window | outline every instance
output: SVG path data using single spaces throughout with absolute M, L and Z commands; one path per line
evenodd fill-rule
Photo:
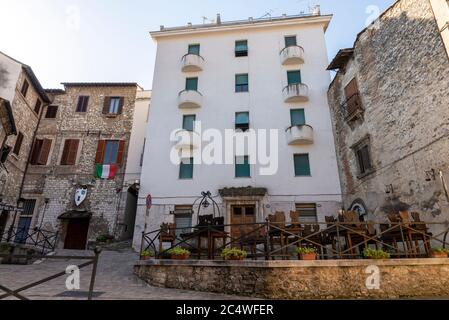
M 295 176 L 309 176 L 311 175 L 310 171 L 309 156 L 308 154 L 295 154 L 294 157 L 294 162 Z
M 305 125 L 303 124 L 307 123 L 305 121 L 305 116 L 304 109 L 292 109 L 290 110 L 291 126 Z
M 249 157 L 247 156 L 238 156 L 236 157 L 235 158 L 235 177 L 250 177 L 250 170 Z
M 288 71 L 287 74 L 288 85 L 294 84 L 298 84 L 301 83 L 301 72 L 298 70 L 294 70 L 296 71 Z
M 184 115 L 183 118 L 183 129 L 189 131 L 194 131 L 194 124 L 196 117 L 195 115 Z
M 316 204 L 312 203 L 313 204 L 296 204 L 296 210 L 299 214 L 299 220 L 301 224 L 308 223 L 315 223 L 319 220 L 317 220 L 317 215 Z
M 285 39 L 285 47 L 295 46 L 297 45 L 297 41 L 296 36 L 286 36 Z
M 104 101 L 103 110 L 103 114 L 112 115 L 117 115 L 122 113 L 122 111 L 124 103 L 124 98 L 122 97 L 105 97 Z
M 193 158 L 189 158 L 187 159 L 182 159 L 180 164 L 179 179 L 192 179 L 193 177 Z
M 235 76 L 236 82 L 235 88 L 235 92 L 248 92 L 249 87 L 248 84 L 248 74 L 239 74 Z
M 63 151 L 61 159 L 61 165 L 74 165 L 76 164 L 77 152 L 78 152 L 79 140 L 77 139 L 66 139 L 64 145 Z
M 188 54 L 190 54 L 199 55 L 200 53 L 200 45 L 198 44 L 190 44 L 188 47 Z
M 45 118 L 52 119 L 56 118 L 58 109 L 58 106 L 53 105 L 49 105 L 51 106 L 48 106 L 46 111 Z
M 105 164 L 103 165 L 112 164 L 116 164 L 120 166 L 122 163 L 124 151 L 125 141 L 123 140 L 99 140 L 95 160 L 95 164 Z
M 37 99 L 36 102 L 34 109 L 34 112 L 39 115 L 39 114 L 41 107 L 42 103 L 40 99 Z
M 235 56 L 238 57 L 248 56 L 248 45 L 247 40 L 241 40 L 235 42 Z
M 29 88 L 29 84 L 27 80 L 24 80 L 24 81 L 21 88 L 21 93 L 25 98 L 26 96 Z
M 77 112 L 83 113 L 87 111 L 88 102 L 89 100 L 89 96 L 79 96 L 76 111 Z
M 175 235 L 176 233 L 177 238 L 181 239 L 181 234 L 191 232 L 192 224 L 192 216 L 193 212 L 192 205 L 175 205 L 174 215 L 175 217 L 175 226 L 176 230 Z
M 198 78 L 187 78 L 186 81 L 186 85 L 185 90 L 190 90 L 197 91 L 198 89 Z
M 369 139 L 366 138 L 361 142 L 356 145 L 356 146 L 352 148 L 354 149 L 358 164 L 359 168 L 359 175 L 363 175 L 372 171 L 373 167 L 371 162 L 370 151 L 369 143 Z
M 50 153 L 52 142 L 52 140 L 48 139 L 36 139 L 33 145 L 30 162 L 33 165 L 46 165 Z
M 24 136 L 23 135 L 20 131 L 17 136 L 15 144 L 13 149 L 13 153 L 18 156 L 20 152 L 20 151 L 23 141 Z
M 249 128 L 249 112 L 237 112 L 235 115 L 235 129 L 240 129 L 243 131 L 247 131 Z
M 359 93 L 358 86 L 356 79 L 354 77 L 348 84 L 345 88 L 344 91 L 345 91 L 346 103 L 345 102 L 347 114 L 350 115 L 356 112 L 357 111 L 362 109 L 362 105 Z

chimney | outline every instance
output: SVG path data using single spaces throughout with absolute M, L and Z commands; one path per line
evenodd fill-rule
M 187 25 L 188 27 L 192 27 L 192 23 L 190 22 L 188 22 Z
M 221 17 L 219 13 L 218 12 L 216 22 L 217 24 L 221 24 Z
M 164 29 L 164 25 L 160 25 L 160 31 L 163 31 Z

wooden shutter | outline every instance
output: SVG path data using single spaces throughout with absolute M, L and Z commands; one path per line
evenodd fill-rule
M 117 156 L 117 163 L 120 167 L 121 166 L 123 162 L 123 158 L 124 152 L 125 142 L 124 140 L 120 140 L 119 142 L 119 146 Z
M 355 78 L 350 81 L 350 83 L 344 88 L 346 98 L 347 100 L 347 110 L 349 114 L 354 113 L 357 109 L 361 108 L 361 101 L 359 96 L 358 95 L 358 85 L 356 80 Z
M 61 159 L 61 165 L 66 165 L 67 163 L 68 156 L 70 145 L 70 141 L 68 138 L 64 143 L 63 151 Z
M 104 101 L 103 110 L 103 114 L 107 114 L 109 113 L 109 109 L 111 100 L 111 97 L 105 97 Z
M 356 79 L 354 77 L 345 88 L 344 90 L 345 92 L 346 99 L 350 99 L 352 96 L 358 92 L 358 87 Z
M 119 106 L 117 114 L 121 114 L 123 110 L 124 102 L 124 97 L 120 97 L 119 100 Z
M 42 147 L 41 147 L 39 156 L 37 162 L 37 164 L 42 165 L 46 165 L 50 151 L 51 148 L 52 140 L 48 139 L 43 139 Z
M 95 163 L 98 164 L 102 164 L 104 159 L 104 154 L 105 150 L 106 142 L 105 140 L 99 140 L 98 143 L 98 145 L 96 153 Z
M 34 165 L 37 164 L 38 157 L 40 152 L 40 148 L 42 144 L 42 140 L 38 139 L 35 139 L 35 140 L 32 147 L 32 153 L 31 151 L 32 157 L 31 155 L 30 163 Z
M 79 140 L 77 139 L 71 139 L 69 143 L 69 146 L 67 158 L 67 165 L 74 165 L 76 164 L 76 160 L 79 143 Z
M 17 137 L 16 140 L 13 151 L 14 154 L 19 155 L 19 154 L 23 140 L 24 137 L 22 133 L 20 132 L 19 132 Z

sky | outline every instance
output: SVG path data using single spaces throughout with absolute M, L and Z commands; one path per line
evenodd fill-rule
M 156 46 L 149 36 L 149 31 L 158 30 L 161 24 L 167 27 L 186 25 L 189 21 L 195 24 L 203 24 L 203 17 L 214 20 L 217 13 L 221 13 L 222 21 L 239 20 L 251 17 L 258 18 L 268 15 L 279 16 L 285 13 L 289 15 L 309 12 L 309 8 L 315 5 L 321 5 L 321 14 L 333 14 L 334 16 L 326 35 L 329 60 L 342 48 L 352 47 L 357 34 L 395 0 L 164 0 L 0 0 L 0 51 L 26 64 L 30 65 L 45 88 L 62 88 L 60 82 L 135 82 L 147 89 L 151 89 L 156 50 Z

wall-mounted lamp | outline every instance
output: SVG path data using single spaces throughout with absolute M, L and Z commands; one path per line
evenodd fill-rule
M 431 181 L 436 179 L 436 173 L 434 169 L 430 169 L 432 170 L 425 171 L 426 177 L 425 181 Z
M 385 193 L 388 194 L 392 194 L 394 193 L 394 189 L 392 184 L 388 184 L 390 185 L 386 185 L 385 188 Z

